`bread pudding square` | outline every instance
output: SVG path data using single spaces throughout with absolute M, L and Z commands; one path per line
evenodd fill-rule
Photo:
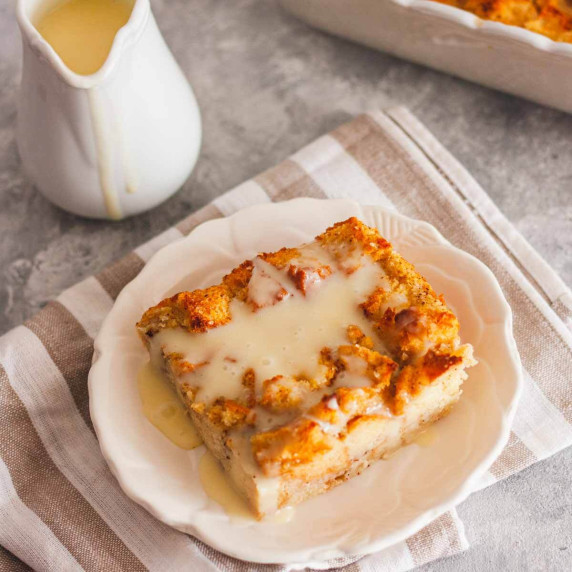
M 460 343 L 458 319 L 415 268 L 395 252 L 388 241 L 354 217 L 329 227 L 311 243 L 261 254 L 235 268 L 217 285 L 190 292 L 181 292 L 148 309 L 136 326 L 155 366 L 163 372 L 177 390 L 206 446 L 224 467 L 237 491 L 244 496 L 259 519 L 337 486 L 414 439 L 422 431 L 449 412 L 460 397 L 466 368 L 475 364 L 471 345 Z

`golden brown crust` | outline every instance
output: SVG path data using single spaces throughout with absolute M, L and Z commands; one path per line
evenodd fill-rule
M 337 260 L 343 263 L 350 261 L 349 270 L 355 269 L 357 265 L 353 255 L 357 252 L 369 257 L 374 261 L 378 261 L 388 255 L 392 248 L 390 243 L 380 236 L 376 230 L 365 225 L 354 216 L 344 221 L 338 222 L 316 237 L 316 241 L 323 247 Z
M 296 409 L 303 401 L 308 392 L 312 391 L 312 385 L 310 381 L 302 378 L 287 377 L 278 375 L 263 382 L 263 387 L 262 396 L 260 400 L 260 405 L 270 411 L 277 413 Z
M 338 346 L 338 352 L 339 358 L 344 370 L 351 371 L 352 367 L 347 358 L 352 357 L 360 358 L 360 362 L 363 362 L 361 373 L 371 380 L 373 387 L 381 389 L 389 385 L 393 374 L 398 367 L 398 364 L 388 357 L 366 347 L 355 345 Z
M 464 358 L 465 346 L 453 353 L 440 353 L 434 350 L 429 350 L 417 363 L 403 367 L 395 380 L 393 388 L 393 398 L 389 402 L 391 405 L 393 413 L 397 415 L 402 413 L 409 400 L 419 394 L 423 387 L 428 385 L 452 368 L 463 364 Z
M 436 0 L 436 1 L 469 11 L 484 19 L 496 21 L 509 25 L 518 26 L 546 36 L 555 41 L 572 42 L 572 9 L 565 0 Z
M 283 248 L 275 252 L 265 253 L 261 253 L 260 256 L 264 261 L 279 269 L 284 268 L 294 259 L 300 255 L 300 251 L 296 248 Z
M 246 396 L 245 400 L 247 407 L 252 408 L 256 405 L 255 384 L 255 373 L 253 369 L 249 367 L 244 373 L 242 379 L 242 384 L 245 390 Z
M 323 471 L 325 455 L 333 452 L 342 457 L 336 460 L 342 467 L 346 460 L 341 445 L 352 421 L 383 405 L 382 393 L 377 388 L 351 388 L 341 387 L 331 394 L 325 395 L 320 402 L 308 410 L 306 416 L 299 418 L 288 424 L 273 430 L 256 434 L 251 438 L 251 442 L 254 456 L 266 476 L 286 476 L 292 478 L 302 478 L 310 480 Z M 340 434 L 328 433 L 325 427 L 334 427 L 340 426 Z M 328 470 L 338 470 L 330 464 Z M 332 401 L 336 403 L 332 409 Z
M 250 408 L 233 400 L 218 398 L 213 404 L 208 407 L 207 414 L 209 421 L 215 426 L 220 427 L 226 430 L 240 426 L 253 424 L 255 420 L 253 416 Z M 196 411 L 195 405 L 193 407 Z
M 325 434 L 316 421 L 304 418 L 300 418 L 287 426 L 270 431 L 254 435 L 251 440 L 255 458 L 267 476 L 287 475 L 293 477 L 304 476 L 311 479 L 315 472 L 308 465 L 320 466 L 320 458 L 336 448 L 336 439 Z
M 251 278 L 253 269 L 253 261 L 247 260 L 224 277 L 222 283 L 228 290 L 231 296 L 243 301 L 246 299 L 248 287 L 248 284 Z
M 537 9 L 535 3 L 531 0 L 467 0 L 464 4 L 464 9 L 472 12 L 484 19 L 488 19 L 502 22 L 509 25 L 522 26 L 527 22 L 533 19 L 537 16 Z
M 347 329 L 347 333 L 350 343 L 364 347 L 368 349 L 373 349 L 374 345 L 373 341 L 370 337 L 366 336 L 358 326 L 354 325 L 349 325 Z
M 163 301 L 146 311 L 136 326 L 144 337 L 150 338 L 162 329 L 180 327 L 192 332 L 203 332 L 229 322 L 231 318 L 230 309 L 231 294 L 225 285 L 216 285 L 203 290 L 197 290 L 190 292 L 181 292 Z
M 169 365 L 169 367 L 175 377 L 180 377 L 188 373 L 192 373 L 199 367 L 205 363 L 194 364 L 184 359 L 182 354 L 174 352 L 167 354 L 163 351 L 163 358 Z

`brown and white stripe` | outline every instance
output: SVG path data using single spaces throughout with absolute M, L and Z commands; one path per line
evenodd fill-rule
M 469 174 L 410 113 L 401 108 L 364 115 L 313 142 L 287 160 L 230 191 L 117 262 L 65 292 L 30 321 L 0 339 L 0 422 L 4 432 L 0 444 L 0 570 L 110 570 L 283 571 L 280 565 L 263 566 L 240 562 L 221 554 L 193 538 L 168 528 L 124 496 L 102 457 L 91 425 L 87 397 L 87 373 L 91 363 L 93 338 L 123 286 L 134 277 L 158 249 L 186 235 L 204 221 L 228 215 L 250 205 L 305 196 L 321 198 L 352 198 L 364 203 L 381 205 L 434 224 L 448 240 L 482 259 L 496 274 L 514 311 L 515 333 L 525 368 L 525 387 L 508 445 L 481 481 L 481 486 L 492 484 L 572 444 L 572 293 L 503 216 Z M 469 545 L 455 510 L 441 516 L 408 540 L 357 561 L 353 558 L 327 563 L 347 571 L 409 570 L 425 562 L 462 551 Z

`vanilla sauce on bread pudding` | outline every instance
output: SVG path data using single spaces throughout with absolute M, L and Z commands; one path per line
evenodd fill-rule
M 209 451 L 221 462 L 237 490 L 260 518 L 319 494 L 362 472 L 367 466 L 416 438 L 428 425 L 446 414 L 460 396 L 466 367 L 474 364 L 471 345 L 460 345 L 457 318 L 424 279 L 374 230 L 353 218 L 330 227 L 311 244 L 260 255 L 236 268 L 215 287 L 178 294 L 147 310 L 137 326 L 156 367 L 164 371 L 181 397 Z
M 347 328 L 351 323 L 369 336 L 375 335 L 373 328 L 360 310 L 359 305 L 383 278 L 383 272 L 372 263 L 367 263 L 350 275 L 337 274 L 329 277 L 312 292 L 299 293 L 293 285 L 281 299 L 285 302 L 274 303 L 278 288 L 283 288 L 275 279 L 270 280 L 256 264 L 250 284 L 254 282 L 257 294 L 263 290 L 266 302 L 259 305 L 261 298 L 257 296 L 256 309 L 250 304 L 234 299 L 229 308 L 234 319 L 226 325 L 209 331 L 207 335 L 195 335 L 181 329 L 163 329 L 157 335 L 154 344 L 157 349 L 164 347 L 182 356 L 182 360 L 198 366 L 188 375 L 196 390 L 195 398 L 209 405 L 221 396 L 231 399 L 240 399 L 245 391 L 243 374 L 250 369 L 253 375 L 253 396 L 259 405 L 255 406 L 256 426 L 262 429 L 270 428 L 284 421 L 281 407 L 265 405 L 275 384 L 289 379 L 320 380 L 328 368 L 317 359 L 322 349 L 331 345 L 337 347 L 348 343 Z M 319 401 L 324 394 L 340 384 L 362 386 L 371 382 L 359 372 L 344 371 L 332 384 L 313 391 L 300 391 L 296 397 L 290 389 L 289 400 L 298 399 L 301 407 L 305 409 Z M 292 412 L 292 408 L 284 408 L 287 414 Z M 162 359 L 159 355 L 154 357 L 155 361 Z
M 184 405 L 177 395 L 173 386 L 148 362 L 138 371 L 138 387 L 144 415 L 155 427 L 173 443 L 179 447 L 189 450 L 194 449 L 202 443 Z

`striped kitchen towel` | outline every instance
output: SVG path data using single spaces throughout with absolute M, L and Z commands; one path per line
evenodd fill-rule
M 481 259 L 494 272 L 514 312 L 514 333 L 521 353 L 525 383 L 509 443 L 482 480 L 482 486 L 490 485 L 572 444 L 572 293 L 507 220 L 468 173 L 407 110 L 399 108 L 361 116 L 309 145 L 285 161 L 227 193 L 100 273 L 70 288 L 28 322 L 0 338 L 0 569 L 71 570 L 267 571 L 283 569 L 279 565 L 263 566 L 236 561 L 157 521 L 123 494 L 101 455 L 89 415 L 87 385 L 94 336 L 122 287 L 138 274 L 147 259 L 162 246 L 191 232 L 201 222 L 230 214 L 248 205 L 303 196 L 355 199 L 363 203 L 382 205 L 433 224 L 450 242 Z M 454 510 L 445 514 L 407 540 L 372 556 L 327 563 L 349 572 L 408 570 L 423 563 L 464 550 L 468 545 L 462 525 Z

